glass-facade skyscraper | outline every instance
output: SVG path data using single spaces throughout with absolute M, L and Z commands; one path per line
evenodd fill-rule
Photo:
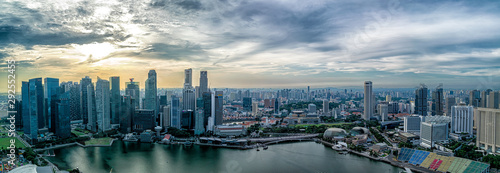
M 428 90 L 426 85 L 422 84 L 421 85 L 415 92 L 415 114 L 426 116 L 427 116 L 427 110 L 428 112 L 427 103 L 427 98 Z
M 158 113 L 157 106 L 158 108 L 157 101 L 157 75 L 155 70 L 150 70 L 148 74 L 148 78 L 145 83 L 145 92 L 144 109 L 146 109 L 153 110 L 155 115 Z
M 98 132 L 100 132 L 105 131 L 110 129 L 110 92 L 109 81 L 98 78 L 97 82 L 96 83 L 96 102 L 97 124 L 97 128 Z
M 111 87 L 110 85 L 111 90 L 110 93 L 111 113 L 111 124 L 119 124 L 120 107 L 121 103 L 120 88 L 120 77 L 116 76 L 109 78 Z

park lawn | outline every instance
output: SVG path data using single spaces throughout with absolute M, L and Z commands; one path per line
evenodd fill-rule
M 90 140 L 85 142 L 85 145 L 107 145 L 111 144 L 112 138 L 108 137 L 104 137 L 106 138 L 94 138 Z
M 5 149 L 10 146 L 10 139 L 15 139 L 15 144 L 16 148 L 25 148 L 26 146 L 20 141 L 16 138 L 12 137 L 7 137 L 9 138 L 0 138 L 0 147 L 3 149 Z
M 82 136 L 87 134 L 77 131 L 73 131 L 71 132 L 78 136 Z

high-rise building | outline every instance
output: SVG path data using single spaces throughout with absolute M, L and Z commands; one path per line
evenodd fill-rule
M 374 104 L 372 88 L 372 82 L 370 81 L 365 81 L 364 84 L 364 110 L 363 119 L 366 120 L 370 120 L 370 119 L 373 114 L 373 107 L 372 107 Z
M 126 95 L 130 96 L 135 102 L 135 108 L 138 109 L 140 108 L 140 93 L 139 82 L 133 82 L 134 78 L 130 78 L 130 82 L 126 82 L 125 85 L 126 85 L 125 94 Z
M 456 106 L 452 106 L 451 113 L 451 119 L 452 117 L 451 126 L 451 132 L 454 133 L 467 133 L 471 135 L 473 134 L 473 107 L 471 106 L 465 106 L 465 104 L 461 104 L 463 105 Z
M 408 116 L 404 117 L 404 132 L 420 132 L 421 128 L 421 124 L 422 120 L 418 115 L 416 116 Z
M 110 81 L 111 87 L 110 85 L 111 90 L 110 93 L 111 113 L 111 124 L 119 124 L 120 122 L 119 118 L 120 114 L 121 99 L 120 90 L 120 77 L 118 76 L 113 76 L 115 77 L 110 77 Z
M 214 107 L 215 105 L 215 125 L 222 125 L 223 123 L 223 92 L 221 91 L 216 91 L 214 96 L 215 100 Z
M 420 132 L 421 138 L 421 143 L 420 145 L 427 148 L 431 148 L 434 147 L 435 143 L 438 142 L 447 142 L 448 140 L 448 125 L 447 123 L 429 122 L 422 122 L 421 125 L 421 134 Z
M 44 81 L 44 96 L 46 100 L 45 105 L 44 113 L 46 118 L 47 124 L 45 125 L 49 128 L 53 127 L 52 126 L 50 119 L 51 115 L 51 105 L 50 107 L 51 100 L 53 95 L 57 96 L 59 93 L 59 79 L 55 78 L 45 78 Z M 48 118 L 48 122 L 47 120 Z
M 316 105 L 312 103 L 308 105 L 308 113 L 316 113 Z
M 89 83 L 91 84 L 87 85 L 87 118 L 88 122 L 87 125 L 87 129 L 93 132 L 97 132 L 97 122 L 96 103 L 96 99 L 95 95 L 94 84 L 93 83 Z
M 22 100 L 21 102 L 22 108 L 23 130 L 26 135 L 29 135 L 31 131 L 30 127 L 31 127 L 30 119 L 31 120 L 30 108 L 30 103 L 31 103 L 29 99 L 30 99 L 29 91 L 29 82 L 24 81 L 22 82 L 21 95 Z
M 127 95 L 121 97 L 120 114 L 119 118 L 120 128 L 120 132 L 125 134 L 128 133 L 132 132 L 132 118 L 134 117 L 135 113 L 135 101 L 131 96 Z
M 443 115 L 444 102 L 443 100 L 444 96 L 443 95 L 443 89 L 441 83 L 432 94 L 432 115 Z
M 68 116 L 70 112 L 70 104 L 69 106 L 70 98 L 70 92 L 66 92 L 61 95 L 59 104 L 58 102 L 57 105 L 57 114 L 54 121 L 55 122 L 54 127 L 55 125 L 55 135 L 60 138 L 67 138 L 71 137 L 71 135 L 70 116 Z
M 423 116 L 427 116 L 427 110 L 428 112 L 427 105 L 427 97 L 428 91 L 427 86 L 426 86 L 423 84 L 421 84 L 419 88 L 415 91 L 415 114 L 421 115 Z
M 154 110 L 144 109 L 136 109 L 133 116 L 132 121 L 133 125 L 132 127 L 134 132 L 136 132 L 140 133 L 146 130 L 154 130 L 155 124 L 155 119 Z
M 269 99 L 264 99 L 264 108 L 270 108 L 271 106 L 271 100 Z
M 452 105 L 453 106 L 457 105 L 456 104 L 456 100 L 454 96 L 448 96 L 446 99 L 446 116 L 450 116 L 451 114 Z
M 145 99 L 144 108 L 147 109 L 154 110 L 155 115 L 156 115 L 158 111 L 157 110 L 157 75 L 155 70 L 150 70 L 148 74 L 148 78 L 145 83 Z
M 378 104 L 378 106 L 377 111 L 380 116 L 381 116 L 381 120 L 384 121 L 388 119 L 388 112 L 389 114 L 388 104 Z
M 391 95 L 386 95 L 386 102 L 391 102 L 392 100 L 392 99 Z
M 244 97 L 243 100 L 243 110 L 248 112 L 252 110 L 252 98 L 248 97 Z
M 481 105 L 481 92 L 478 90 L 472 90 L 471 92 L 470 90 L 469 99 L 469 105 L 473 106 L 474 107 L 480 107 Z
M 181 128 L 189 130 L 194 129 L 195 126 L 194 113 L 192 110 L 183 110 L 181 114 Z
M 164 106 L 162 111 L 164 112 L 162 112 L 163 118 L 163 125 L 161 125 L 165 128 L 169 127 L 170 125 L 171 127 L 171 116 L 170 105 L 165 105 L 167 106 Z
M 252 105 L 252 116 L 256 117 L 258 113 L 258 102 L 253 102 Z
M 208 122 L 209 117 L 213 116 L 212 113 L 212 93 L 210 92 L 205 92 L 202 94 L 203 102 L 204 120 L 204 127 L 207 127 L 209 122 Z
M 492 90 L 490 89 L 488 89 L 484 91 L 481 91 L 481 100 L 480 107 L 486 108 L 487 106 L 488 108 L 488 98 L 489 94 Z
M 208 92 L 208 80 L 207 71 L 200 71 L 200 74 L 199 91 L 197 91 L 199 96 L 201 97 L 203 93 Z
M 500 93 L 500 92 L 491 91 L 488 97 L 488 102 L 487 100 L 488 105 L 488 109 L 489 108 L 499 109 Z
M 195 92 L 192 85 L 192 69 L 186 69 L 185 72 L 185 81 L 183 91 L 183 110 L 195 110 L 195 105 L 196 99 Z
M 474 113 L 475 121 L 474 121 L 476 128 L 476 146 L 482 149 L 492 153 L 498 153 L 500 145 L 500 109 L 484 108 L 478 108 L 474 109 Z
M 274 112 L 276 114 L 280 113 L 279 112 L 279 107 L 280 105 L 279 98 L 276 98 L 274 99 L 273 100 L 274 105 L 273 103 Z
M 203 134 L 205 132 L 204 117 L 204 110 L 202 109 L 197 109 L 195 113 L 195 121 L 194 134 L 197 135 Z
M 92 85 L 92 81 L 90 77 L 88 76 L 85 77 L 80 80 L 81 94 L 81 98 L 80 96 L 81 102 L 80 100 L 81 106 L 81 110 L 80 108 L 82 118 L 83 120 L 83 124 L 88 124 L 88 119 L 89 115 L 88 114 L 88 104 L 89 106 L 88 99 L 88 94 L 91 93 L 87 91 L 88 85 Z
M 103 80 L 98 77 L 96 84 L 96 102 L 97 124 L 97 128 L 98 132 L 108 131 L 111 127 L 110 126 L 110 88 L 109 81 L 105 80 Z
M 329 101 L 327 100 L 323 100 L 323 111 L 324 115 L 327 115 L 329 112 Z
M 32 144 L 37 142 L 38 132 L 39 127 L 43 127 L 44 123 L 45 125 L 43 113 L 44 111 L 43 107 L 44 97 L 44 92 L 42 82 L 42 78 L 34 78 L 29 80 L 29 82 L 22 82 L 22 88 L 23 108 L 23 112 L 24 132 L 29 138 Z
M 179 103 L 180 105 L 180 101 L 179 98 L 173 95 L 171 97 L 171 126 L 176 128 L 180 129 L 181 125 L 180 119 L 181 109 Z
M 81 112 L 80 107 L 81 109 L 81 100 L 80 95 L 81 97 L 80 85 L 76 82 L 74 82 L 71 86 L 70 84 L 69 93 L 70 91 L 69 96 L 70 97 L 69 104 L 69 110 L 70 120 L 73 121 L 78 120 L 82 120 Z

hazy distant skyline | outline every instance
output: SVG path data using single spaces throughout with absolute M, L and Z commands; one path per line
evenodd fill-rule
M 107 79 L 111 76 L 120 76 L 122 88 L 129 78 L 135 78 L 143 88 L 149 69 L 155 69 L 158 74 L 158 88 L 182 88 L 184 68 L 193 68 L 193 83 L 198 86 L 200 70 L 207 70 L 211 88 L 284 88 L 331 87 L 362 86 L 365 80 L 373 81 L 373 88 L 413 87 L 425 82 L 430 89 L 443 82 L 445 88 L 500 89 L 500 1 L 371 1 L 352 0 L 340 1 L 303 0 L 256 1 L 209 0 L 205 1 L 185 0 L 108 0 L 101 2 L 97 0 L 70 1 L 23 1 L 9 0 L 0 2 L 0 37 L 1 83 L 7 83 L 6 59 L 17 59 L 16 77 L 18 90 L 22 81 L 37 77 L 54 77 L 64 81 L 78 81 L 85 76 L 90 76 L 95 83 L 97 76 Z M 0 85 L 0 92 L 6 92 L 6 85 Z

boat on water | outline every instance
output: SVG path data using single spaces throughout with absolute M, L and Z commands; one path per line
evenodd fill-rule
M 268 149 L 268 146 L 264 146 L 263 149 L 266 150 Z
M 259 147 L 258 149 L 257 147 L 256 151 L 260 151 Z
M 341 151 L 343 152 L 339 152 L 339 154 L 346 155 L 349 153 L 346 151 Z

